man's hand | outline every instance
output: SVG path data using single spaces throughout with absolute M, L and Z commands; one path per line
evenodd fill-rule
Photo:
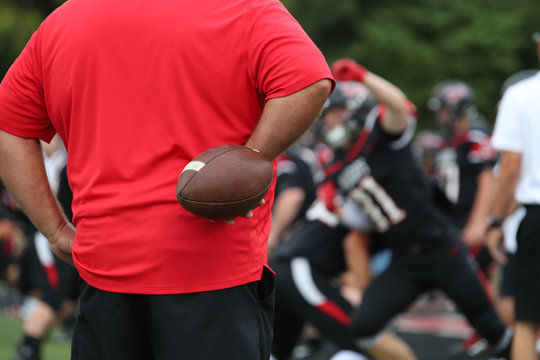
M 479 222 L 475 222 L 473 223 L 469 223 L 462 231 L 462 237 L 463 241 L 468 247 L 472 247 L 477 245 L 481 245 L 485 242 L 486 236 L 487 227 L 487 223 Z
M 224 222 L 229 225 L 234 225 L 235 223 L 235 218 L 231 218 L 229 219 L 223 219 Z M 254 216 L 252 209 L 242 216 L 244 218 L 250 218 Z M 261 206 L 265 204 L 266 203 L 264 199 L 261 199 L 261 200 L 258 206 Z M 214 222 L 219 221 L 215 219 L 212 219 L 209 221 Z
M 507 262 L 507 258 L 504 250 L 503 235 L 502 228 L 498 227 L 489 229 L 487 233 L 486 246 L 494 260 L 501 264 L 505 265 Z
M 73 265 L 72 250 L 73 242 L 75 238 L 75 229 L 72 224 L 67 223 L 59 228 L 55 233 L 48 237 L 49 242 L 52 250 L 58 257 L 69 264 Z
M 335 61 L 331 66 L 331 70 L 333 75 L 337 80 L 346 81 L 356 81 L 363 82 L 368 70 L 364 67 L 353 60 L 349 58 L 345 58 Z

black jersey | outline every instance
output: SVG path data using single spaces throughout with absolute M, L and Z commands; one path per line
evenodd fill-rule
M 307 162 L 303 160 L 299 154 L 294 149 L 289 149 L 277 158 L 277 175 L 275 195 L 277 197 L 282 190 L 295 187 L 300 188 L 304 191 L 305 197 L 300 209 L 294 220 L 297 221 L 304 218 L 307 210 L 316 198 L 316 189 L 313 174 L 311 169 Z
M 347 197 L 359 204 L 371 221 L 379 239 L 383 240 L 389 247 L 406 246 L 409 242 L 430 241 L 437 232 L 444 231 L 447 222 L 442 214 L 435 206 L 426 175 L 421 169 L 410 147 L 414 131 L 413 123 L 401 136 L 394 136 L 386 133 L 382 128 L 375 113 L 368 121 L 359 137 L 348 152 L 336 152 L 334 160 L 326 168 L 327 175 L 336 185 L 342 195 Z
M 459 133 L 453 136 L 439 152 L 436 157 L 436 178 L 439 185 L 454 206 L 450 210 L 449 215 L 456 226 L 462 228 L 466 223 L 473 204 L 478 185 L 478 175 L 483 171 L 492 167 L 495 162 L 496 153 L 491 146 L 489 136 L 483 131 L 474 129 L 470 129 Z
M 296 257 L 303 257 L 309 260 L 311 266 L 326 275 L 332 277 L 337 275 L 346 270 L 346 266 L 343 249 L 343 241 L 349 230 L 343 226 L 331 227 L 316 220 L 308 222 L 298 230 L 286 241 L 282 243 L 277 247 L 272 256 L 271 261 L 287 261 Z

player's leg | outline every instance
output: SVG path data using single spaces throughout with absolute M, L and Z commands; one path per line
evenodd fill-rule
M 455 302 L 459 309 L 479 334 L 488 341 L 496 353 L 506 350 L 510 344 L 512 336 L 510 329 L 509 332 L 499 318 L 493 306 L 480 282 L 474 269 L 467 257 L 465 248 L 459 243 L 450 241 L 444 246 L 431 254 L 433 265 L 431 274 L 433 285 L 444 291 L 449 298 Z
M 181 359 L 192 359 L 265 360 L 269 358 L 272 339 L 274 304 L 274 276 L 268 268 L 264 268 L 261 280 L 251 283 L 230 288 L 206 292 L 170 295 L 150 295 L 151 327 L 151 336 L 156 360 Z
M 23 338 L 13 358 L 14 360 L 39 359 L 41 344 L 47 336 L 51 328 L 57 320 L 57 313 L 62 304 L 62 296 L 60 290 L 60 280 L 58 270 L 55 264 L 55 258 L 49 247 L 46 239 L 37 232 L 25 250 L 20 263 L 21 269 L 20 288 L 25 296 L 22 313 L 23 321 Z M 45 265 L 42 259 L 46 259 L 50 262 Z
M 99 290 L 81 281 L 80 294 L 80 305 L 72 346 L 71 360 L 131 359 L 136 360 L 154 360 L 151 343 L 152 330 L 149 315 L 148 296 L 144 295 L 115 293 Z
M 377 341 L 371 347 L 364 350 L 375 359 L 380 360 L 416 360 L 416 356 L 410 346 L 403 340 L 399 337 L 389 332 L 383 332 L 377 337 Z
M 286 301 L 288 309 L 306 322 L 311 323 L 323 337 L 329 339 L 341 348 L 361 351 L 354 342 L 356 338 L 350 326 L 352 307 L 350 303 L 341 296 L 339 286 L 332 283 L 333 279 L 320 273 L 317 269 L 313 269 L 306 258 L 298 257 L 292 259 L 289 263 L 278 265 L 280 282 L 287 285 L 277 289 L 282 290 L 277 296 L 282 299 L 280 303 Z
M 367 360 L 368 358 L 361 354 L 350 350 L 341 350 L 334 354 L 330 359 L 331 360 Z
M 511 358 L 513 360 L 538 360 L 538 355 L 536 349 L 537 334 L 540 329 L 540 323 L 536 323 L 528 321 L 516 320 L 515 327 L 515 337 L 512 345 Z
M 275 305 L 274 328 L 272 348 L 273 359 L 277 360 L 288 359 L 299 339 L 304 327 L 305 321 L 298 313 L 297 309 L 298 297 L 298 293 L 295 291 L 290 272 L 290 262 L 286 261 L 282 262 L 275 262 L 271 263 L 271 267 L 276 273 L 276 292 Z
M 26 298 L 25 301 L 23 319 L 23 338 L 12 360 L 36 360 L 40 359 L 40 349 L 42 341 L 47 335 L 49 330 L 56 321 L 56 315 L 55 311 L 51 306 L 36 298 Z
M 356 335 L 360 338 L 364 345 L 371 343 L 370 347 L 375 345 L 381 339 L 378 335 L 381 331 L 394 316 L 403 311 L 426 289 L 421 284 L 415 280 L 414 272 L 410 268 L 411 261 L 415 261 L 405 254 L 395 254 L 391 265 L 382 273 L 369 284 L 364 293 L 360 306 L 353 311 L 352 320 L 352 325 Z
M 376 336 L 376 341 L 359 341 L 351 326 L 351 319 L 350 315 L 353 310 L 352 306 L 341 294 L 339 284 L 335 284 L 333 279 L 312 268 L 307 258 L 295 258 L 287 263 L 275 263 L 271 266 L 278 272 L 278 282 L 276 300 L 276 332 L 275 341 L 279 339 L 278 326 L 279 318 L 286 315 L 280 313 L 280 307 L 285 307 L 288 313 L 293 313 L 295 318 L 299 318 L 314 325 L 324 338 L 329 339 L 339 348 L 350 351 L 339 354 L 341 356 L 363 359 L 362 354 L 368 353 L 375 359 L 388 360 L 392 359 L 409 360 L 415 359 L 413 352 L 402 340 L 391 334 L 385 333 Z M 275 357 L 279 359 L 286 359 L 290 352 Z

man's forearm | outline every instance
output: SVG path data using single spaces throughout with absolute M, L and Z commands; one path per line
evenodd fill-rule
M 39 139 L 27 139 L 15 136 L 0 130 L 0 176 L 8 189 L 15 198 L 18 204 L 38 229 L 48 238 L 67 222 L 50 187 L 45 170 Z
M 330 94 L 332 84 L 330 80 L 324 79 L 313 84 L 297 92 L 285 97 L 271 99 L 267 101 L 260 119 L 252 135 L 246 145 L 258 150 L 269 159 L 271 160 L 288 148 L 294 142 L 308 129 L 319 113 L 325 101 Z
M 501 165 L 500 173 L 497 184 L 497 187 L 493 204 L 492 213 L 497 219 L 502 219 L 509 215 L 514 207 L 515 191 L 516 185 L 520 174 L 521 162 L 521 156 L 519 153 L 507 152 L 503 152 L 501 156 L 500 167 Z
M 491 197 L 493 193 L 493 189 L 495 185 L 495 181 L 492 169 L 488 169 L 481 172 L 478 176 L 478 185 L 469 219 L 469 222 L 484 221 L 488 218 L 491 207 Z

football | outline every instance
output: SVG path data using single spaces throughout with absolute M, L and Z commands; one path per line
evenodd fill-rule
M 256 150 L 242 145 L 223 145 L 206 150 L 197 156 L 184 167 L 178 179 L 176 191 L 177 200 L 183 208 L 192 213 L 199 216 L 212 219 L 228 219 L 245 215 L 248 211 L 257 207 L 271 185 L 273 177 L 273 168 L 272 163 Z

